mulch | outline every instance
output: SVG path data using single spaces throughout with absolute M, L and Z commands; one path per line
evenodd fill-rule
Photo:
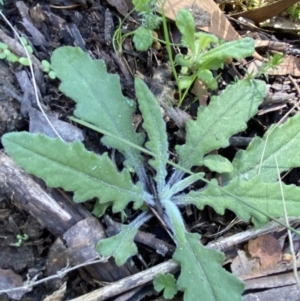
M 37 280 L 53 275 L 67 267 L 84 263 L 97 255 L 90 247 L 106 235 L 117 234 L 122 217 L 109 211 L 103 219 L 95 219 L 91 213 L 95 200 L 80 205 L 72 203 L 72 194 L 66 193 L 59 189 L 49 189 L 41 180 L 32 178 L 17 167 L 3 154 L 0 171 L 7 176 L 0 181 L 0 289 L 21 285 L 26 279 Z M 166 50 L 163 46 L 144 52 L 137 52 L 134 47 L 131 38 L 125 40 L 122 54 L 116 53 L 112 43 L 112 37 L 123 16 L 112 6 L 105 1 L 85 0 L 15 1 L 4 1 L 3 13 L 20 35 L 25 36 L 33 47 L 37 65 L 43 60 L 48 60 L 55 49 L 61 46 L 78 46 L 96 59 L 102 59 L 106 64 L 108 72 L 119 74 L 123 93 L 130 98 L 135 99 L 133 83 L 134 74 L 139 74 L 151 88 L 161 96 L 164 89 L 168 93 L 175 91 L 174 82 L 167 67 L 168 59 Z M 118 280 L 166 261 L 174 251 L 174 245 L 165 230 L 156 219 L 152 219 L 138 234 L 139 256 L 135 257 L 125 267 L 117 268 L 113 260 L 72 271 L 59 278 L 52 279 L 18 295 L 0 295 L 1 300 L 39 301 L 56 291 L 64 287 L 64 298 L 56 300 L 67 300 L 84 295 L 110 282 Z M 3 60 L 0 64 L 0 135 L 13 131 L 42 131 L 44 119 L 39 119 L 39 108 L 34 99 L 29 70 L 18 64 L 10 64 Z M 269 95 L 260 109 L 259 114 L 249 121 L 247 130 L 231 140 L 231 146 L 220 151 L 229 158 L 233 157 L 238 148 L 243 148 L 248 144 L 251 137 L 263 135 L 270 125 L 278 121 L 298 99 L 297 88 L 298 79 L 283 75 L 270 75 L 264 78 L 269 85 Z M 200 214 L 193 207 L 189 207 L 183 212 L 188 228 L 202 234 L 202 243 L 207 244 L 219 237 L 218 233 L 225 229 L 236 216 L 228 210 L 224 216 L 219 216 L 210 208 L 205 208 Z M 72 115 L 75 105 L 73 101 L 62 95 L 58 89 L 59 81 L 50 79 L 47 75 L 36 70 L 35 76 L 44 109 L 56 119 L 70 123 L 68 117 Z M 106 300 L 154 300 L 158 298 L 151 285 L 145 285 L 138 289 L 132 290 L 130 294 L 120 292 L 120 299 L 111 298 Z M 100 153 L 108 150 L 99 144 L 100 135 L 88 129 L 78 126 L 87 149 Z M 224 88 L 238 74 L 244 74 L 242 62 L 226 66 L 219 81 L 220 87 Z M 14 44 L 17 40 L 8 25 L 0 17 L 0 40 L 5 41 L 15 53 L 20 55 L 21 50 Z M 170 146 L 183 142 L 184 133 L 166 113 L 166 117 Z M 178 115 L 184 118 L 195 116 L 199 103 L 191 93 Z M 138 16 L 134 15 L 123 24 L 123 34 L 132 30 L 138 25 Z M 285 178 L 285 182 L 298 184 L 300 180 L 300 169 L 293 169 Z M 249 223 L 235 223 L 227 232 L 234 233 L 241 232 L 249 228 Z M 289 40 L 295 41 L 295 37 L 279 34 L 280 41 L 289 44 Z M 17 235 L 28 234 L 29 240 L 23 240 L 19 247 Z M 130 207 L 126 212 L 128 221 L 134 218 L 133 211 Z M 114 154 L 116 164 L 122 164 L 122 158 L 119 153 Z M 137 112 L 135 123 L 139 131 L 141 118 Z M 178 37 L 176 30 L 171 24 L 170 28 L 174 38 Z M 233 23 L 241 35 L 244 29 Z M 57 206 L 64 209 L 63 213 L 58 214 Z M 264 57 L 268 47 L 259 52 Z M 35 186 L 35 194 L 27 188 Z M 228 251 L 227 258 L 233 258 L 233 254 Z M 202 101 L 209 101 L 209 96 Z

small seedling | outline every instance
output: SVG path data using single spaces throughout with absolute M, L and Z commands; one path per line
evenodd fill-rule
M 267 55 L 267 60 L 262 62 L 263 63 L 260 62 L 261 65 L 257 67 L 257 71 L 254 71 L 248 74 L 248 77 L 251 78 L 258 78 L 262 76 L 265 76 L 268 80 L 268 76 L 267 72 L 270 70 L 274 70 L 280 66 L 283 60 L 284 56 L 283 54 L 276 53 L 272 56 L 270 56 L 267 52 L 266 57 Z
M 163 297 L 166 299 L 173 299 L 178 290 L 175 277 L 171 274 L 159 274 L 157 276 L 153 282 L 154 287 L 157 292 L 159 292 L 163 291 Z
M 13 246 L 20 247 L 23 243 L 23 242 L 28 240 L 29 238 L 30 237 L 26 234 L 20 235 L 22 234 L 18 234 L 16 237 L 18 241 L 15 243 L 11 244 L 11 246 Z
M 122 52 L 122 45 L 125 38 L 133 35 L 133 40 L 135 47 L 138 51 L 145 51 L 149 49 L 153 43 L 155 35 L 152 31 L 158 28 L 161 22 L 162 18 L 156 14 L 156 10 L 158 6 L 162 1 L 160 0 L 133 0 L 134 10 L 138 12 L 140 16 L 141 25 L 135 30 L 122 35 L 122 26 L 127 17 L 122 20 L 123 21 L 119 20 L 119 25 L 113 36 L 113 46 L 114 50 L 118 53 Z M 128 15 L 132 14 L 130 12 Z
M 42 60 L 41 64 L 42 64 L 43 71 L 48 74 L 49 78 L 54 80 L 55 78 L 56 80 L 56 75 L 54 71 L 52 70 L 51 65 L 47 60 Z
M 291 6 L 291 7 L 287 9 L 287 11 L 289 15 L 290 20 L 293 21 L 299 21 L 300 17 L 300 10 L 299 3 L 297 3 Z
M 181 66 L 181 72 L 177 82 L 180 91 L 186 90 L 179 102 L 179 107 L 196 78 L 198 78 L 206 85 L 207 89 L 214 90 L 218 89 L 218 83 L 211 70 L 217 70 L 223 67 L 224 63 L 229 59 L 235 59 L 239 60 L 252 54 L 253 46 L 253 40 L 250 38 L 245 38 L 230 42 L 225 42 L 220 40 L 214 35 L 202 32 L 195 32 L 195 23 L 192 14 L 186 10 L 180 10 L 177 15 L 176 20 L 176 24 L 182 35 L 182 45 L 188 49 L 188 53 L 184 55 L 182 54 L 177 54 L 175 58 L 176 63 Z
M 136 29 L 133 33 L 133 41 L 137 50 L 140 51 L 145 51 L 149 49 L 153 43 L 153 35 L 152 31 L 158 28 L 161 22 L 162 18 L 156 14 L 157 6 L 163 2 L 160 0 L 132 0 L 136 11 L 140 14 L 141 26 Z
M 18 62 L 22 65 L 25 66 L 29 66 L 29 62 L 28 58 L 24 57 L 19 57 L 10 51 L 7 44 L 0 42 L 0 59 L 5 59 L 9 62 L 13 63 Z M 21 37 L 22 41 L 25 46 L 29 54 L 33 53 L 33 50 L 31 46 L 29 45 L 28 44 L 27 40 L 23 37 Z
M 27 49 L 28 53 L 32 54 L 33 52 L 32 46 L 28 44 L 28 42 L 26 38 L 22 37 L 20 37 L 22 43 L 25 47 Z
M 9 50 L 7 44 L 0 42 L 0 59 L 5 59 L 10 62 L 14 62 L 18 61 L 18 57 Z

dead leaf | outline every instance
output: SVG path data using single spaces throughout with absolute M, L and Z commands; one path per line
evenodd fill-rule
M 169 0 L 165 2 L 164 8 L 164 12 L 167 17 L 172 20 L 175 20 L 177 14 L 180 9 L 188 9 L 193 15 L 195 19 L 196 27 L 202 30 L 213 34 L 221 38 L 229 41 L 239 39 L 240 37 L 236 30 L 232 26 L 218 6 L 213 0 L 185 0 L 183 1 L 179 0 L 175 1 L 173 0 Z M 161 13 L 161 8 L 159 10 Z
M 257 258 L 248 258 L 246 254 L 243 250 L 238 250 L 238 256 L 236 256 L 233 260 L 231 264 L 231 269 L 232 273 L 236 276 L 251 274 L 256 270 L 260 270 L 259 261 Z
M 4 270 L 5 269 L 0 269 L 0 290 L 5 289 L 15 288 L 23 286 L 23 284 L 22 277 L 11 270 L 10 269 Z M 32 290 L 28 289 L 22 288 L 22 289 L 15 291 L 8 292 L 6 293 L 9 297 L 13 299 L 20 300 L 24 294 Z
M 272 105 L 270 104 L 286 103 L 291 100 L 296 98 L 296 97 L 295 93 L 291 93 L 283 92 L 279 91 L 274 93 L 269 92 L 265 98 L 261 106 Z
M 66 291 L 66 282 L 64 282 L 62 286 L 59 289 L 49 296 L 48 296 L 44 299 L 42 300 L 45 301 L 61 301 L 63 298 Z
M 271 69 L 267 71 L 268 76 L 269 75 L 288 75 L 296 76 L 296 77 L 300 76 L 300 58 L 293 56 L 285 56 L 283 59 L 282 63 L 275 69 Z M 249 73 L 253 72 L 256 73 L 261 66 L 262 62 L 258 60 L 254 60 L 249 64 L 248 71 Z
M 298 77 L 299 75 L 300 77 L 300 58 L 293 56 L 285 56 L 283 59 L 283 61 L 278 68 L 269 71 L 268 74 L 273 75 L 287 75 L 287 74 Z
M 257 24 L 273 17 L 278 15 L 294 4 L 298 2 L 298 0 L 282 0 L 256 9 L 250 10 L 243 12 L 230 15 L 230 16 L 235 18 L 242 17 L 250 19 L 256 23 Z
M 82 220 L 65 232 L 63 237 L 67 244 L 69 249 L 69 253 L 71 257 L 76 264 L 80 264 L 89 260 L 99 257 L 99 253 L 95 250 L 95 246 L 101 239 L 105 238 L 105 233 L 99 222 L 93 217 Z
M 277 239 L 275 239 L 272 235 L 268 234 L 267 234 L 254 239 L 249 241 L 248 245 L 248 249 L 249 253 L 252 257 L 258 257 L 262 268 L 269 268 L 274 266 L 281 260 L 282 254 L 281 247 Z
M 207 102 L 209 95 L 209 94 L 205 85 L 198 79 L 194 82 L 191 92 L 198 97 L 198 100 L 200 105 L 205 107 L 207 106 Z
M 120 14 L 125 17 L 128 13 L 129 12 L 127 4 L 124 0 L 107 0 L 107 1 L 111 6 L 115 7 Z
M 48 276 L 51 276 L 64 269 L 69 265 L 71 259 L 69 254 L 67 248 L 61 238 L 57 238 L 56 240 L 51 247 L 49 252 L 48 255 L 46 266 L 46 270 L 45 274 Z M 48 281 L 48 286 L 52 288 L 54 290 L 58 290 L 68 278 L 67 274 L 62 277 L 53 279 L 53 280 Z
M 83 141 L 84 137 L 82 131 L 82 130 L 71 124 L 58 119 L 58 113 L 48 112 L 47 116 L 50 122 L 60 135 L 66 142 L 72 142 L 76 140 Z M 50 137 L 55 138 L 57 137 L 52 128 L 49 124 L 44 115 L 44 114 L 37 110 L 30 106 L 29 111 L 30 122 L 29 127 L 29 133 L 42 133 Z
M 53 275 L 58 272 L 69 266 L 73 266 L 86 263 L 89 261 L 99 257 L 99 253 L 96 251 L 95 247 L 98 242 L 106 236 L 104 229 L 97 219 L 93 217 L 88 217 L 78 222 L 64 233 L 63 237 L 64 243 L 59 239 L 54 243 L 55 247 L 52 246 L 47 262 L 47 275 Z M 131 272 L 127 267 L 123 269 L 117 268 L 113 258 L 110 258 L 106 261 L 100 262 L 96 264 L 84 266 L 85 268 L 91 276 L 99 281 L 103 281 L 110 282 L 129 276 Z M 56 278 L 51 284 L 52 286 L 62 285 L 62 281 L 59 283 L 60 278 Z M 136 272 L 136 270 L 132 265 L 130 270 Z

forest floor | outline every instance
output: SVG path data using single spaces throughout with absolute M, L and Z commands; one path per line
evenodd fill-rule
M 47 187 L 41 180 L 33 178 L 22 171 L 7 157 L 3 157 L 0 173 L 5 175 L 0 181 L 0 300 L 40 301 L 45 300 L 96 300 L 85 295 L 110 283 L 149 269 L 170 259 L 175 247 L 167 233 L 158 220 L 153 218 L 142 228 L 138 238 L 139 254 L 122 268 L 117 267 L 112 259 L 106 263 L 88 264 L 96 256 L 92 247 L 104 235 L 118 232 L 120 222 L 125 219 L 131 220 L 135 217 L 132 208 L 125 211 L 124 215 L 114 214 L 109 209 L 104 217 L 97 219 L 91 213 L 95 200 L 80 204 L 72 203 L 72 193 Z M 122 53 L 116 53 L 112 39 L 119 22 L 132 7 L 131 1 L 61 0 L 42 0 L 18 1 L 4 1 L 2 12 L 20 35 L 24 36 L 33 47 L 33 55 L 39 64 L 43 60 L 49 60 L 53 51 L 62 46 L 78 46 L 94 58 L 104 60 L 108 72 L 120 75 L 123 95 L 135 100 L 134 85 L 134 75 L 139 74 L 154 93 L 173 95 L 175 99 L 179 96 L 170 70 L 167 50 L 163 44 L 153 46 L 149 51 L 137 52 L 130 36 L 124 40 Z M 224 267 L 246 282 L 245 300 L 281 300 L 300 300 L 299 294 L 289 295 L 296 288 L 292 273 L 292 261 L 288 257 L 287 231 L 273 222 L 266 228 L 255 230 L 251 222 L 245 223 L 228 210 L 221 216 L 208 206 L 201 213 L 193 205 L 182 211 L 188 230 L 201 234 L 201 242 L 226 252 Z M 232 138 L 230 146 L 219 151 L 230 160 L 239 149 L 244 149 L 254 136 L 262 136 L 272 124 L 276 124 L 292 108 L 291 116 L 298 113 L 300 64 L 298 57 L 300 41 L 295 30 L 262 29 L 257 26 L 244 24 L 232 18 L 227 19 L 221 10 L 216 10 L 210 26 L 201 26 L 207 31 L 227 40 L 234 40 L 241 36 L 252 36 L 256 44 L 256 54 L 252 57 L 239 61 L 230 62 L 214 75 L 219 75 L 219 92 L 237 77 L 242 78 L 259 60 L 267 58 L 267 53 L 278 52 L 284 54 L 284 61 L 278 68 L 261 77 L 268 85 L 268 93 L 257 114 L 249 120 L 246 130 Z M 0 60 L 0 135 L 13 131 L 51 132 L 35 100 L 29 69 L 19 64 Z M 51 80 L 47 74 L 35 69 L 35 76 L 42 105 L 52 122 L 58 125 L 66 135 L 83 140 L 87 149 L 100 154 L 108 149 L 99 143 L 101 135 L 80 125 L 69 127 L 71 116 L 75 108 L 75 103 L 59 91 L 59 79 Z M 165 116 L 170 147 L 184 142 L 184 129 L 178 127 L 179 122 L 195 116 L 199 105 L 206 106 L 214 92 L 199 93 L 201 88 L 195 84 L 184 103 L 177 111 L 175 119 Z M 132 281 L 122 283 L 122 288 L 116 288 L 99 300 L 164 300 L 152 287 L 150 279 L 136 288 Z M 11 51 L 21 56 L 22 48 L 7 23 L 0 18 L 0 41 L 5 42 Z M 263 266 L 264 252 L 258 249 L 252 259 L 246 251 L 249 241 L 260 238 L 260 249 L 277 249 L 267 258 L 274 263 Z M 138 27 L 139 16 L 134 12 L 121 26 L 124 34 Z M 294 168 L 285 175 L 283 182 L 300 186 L 300 169 Z M 171 19 L 168 30 L 174 43 L 180 42 L 180 33 L 171 21 L 176 12 L 167 10 L 166 15 Z M 109 150 L 117 165 L 121 165 L 123 158 L 120 153 Z M 137 113 L 133 122 L 137 130 L 141 130 L 142 117 Z M 294 243 L 296 255 L 300 249 L 299 239 L 295 235 Z M 63 270 L 80 264 L 84 266 L 62 274 Z M 13 290 L 28 281 L 30 288 L 18 290 Z M 28 190 L 28 185 L 35 185 L 38 183 L 34 193 Z M 291 223 L 296 229 L 299 224 L 298 219 L 292 219 Z M 160 254 L 158 246 L 164 246 L 166 253 Z M 163 30 L 157 30 L 159 38 L 163 38 Z M 256 295 L 263 292 L 268 290 L 270 295 Z M 218 20 L 222 21 L 222 27 L 216 28 Z M 207 177 L 215 177 L 216 173 L 207 173 Z M 64 214 L 69 214 L 72 218 L 64 220 Z M 54 279 L 35 283 L 47 277 Z M 12 290 L 1 294 L 1 290 Z M 182 299 L 179 294 L 174 300 Z M 59 210 L 55 211 L 56 206 L 60 206 Z

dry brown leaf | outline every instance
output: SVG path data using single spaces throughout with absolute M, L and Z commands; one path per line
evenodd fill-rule
M 296 76 L 296 77 L 300 76 L 300 58 L 293 56 L 285 56 L 283 59 L 282 63 L 275 69 L 269 69 L 267 72 L 268 75 L 289 75 Z M 255 73 L 258 71 L 262 64 L 262 62 L 258 60 L 254 60 L 249 64 L 248 71 L 250 73 Z
M 260 262 L 262 268 L 269 268 L 274 266 L 281 260 L 282 254 L 281 247 L 277 239 L 275 239 L 272 235 L 268 234 L 267 234 L 254 239 L 249 241 L 248 245 L 248 249 L 249 253 L 252 257 L 256 257 L 259 258 Z
M 285 56 L 283 59 L 283 61 L 278 68 L 269 71 L 268 74 L 273 75 L 287 75 L 287 74 L 298 77 L 299 75 L 300 77 L 300 58 L 293 56 Z
M 230 15 L 230 16 L 235 18 L 242 17 L 250 19 L 256 23 L 257 24 L 273 17 L 276 16 L 294 4 L 298 2 L 298 0 L 281 0 L 263 7 L 243 12 Z
M 111 6 L 115 7 L 120 14 L 125 17 L 128 14 L 129 10 L 127 3 L 123 0 L 107 0 L 107 1 Z
M 201 81 L 197 79 L 194 83 L 191 92 L 198 97 L 199 104 L 202 106 L 207 106 L 207 102 L 209 95 L 209 94 L 206 87 Z
M 213 0 L 183 0 L 185 1 L 177 0 L 168 0 L 165 2 L 164 11 L 166 16 L 171 20 L 175 20 L 178 10 L 183 9 L 188 9 L 193 15 L 195 19 L 196 27 L 202 30 L 213 34 L 221 38 L 229 41 L 239 39 L 240 37 L 236 30 L 232 26 L 218 6 Z

